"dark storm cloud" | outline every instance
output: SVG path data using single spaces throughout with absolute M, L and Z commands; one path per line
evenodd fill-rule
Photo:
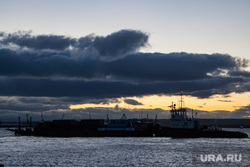
M 81 51 L 85 54 L 95 53 L 95 56 L 113 57 L 119 57 L 137 51 L 139 48 L 147 45 L 148 35 L 140 31 L 132 30 L 122 30 L 111 34 L 105 37 L 101 36 L 89 35 L 84 37 L 76 38 L 72 38 L 60 35 L 42 35 L 32 36 L 30 32 L 24 32 L 20 31 L 15 33 L 7 33 L 1 32 L 0 35 L 3 39 L 0 39 L 0 44 L 4 46 L 16 45 L 22 48 L 27 48 L 37 50 L 45 50 L 47 49 L 61 51 L 72 48 L 73 49 Z
M 17 52 L 7 49 L 0 49 L 0 75 L 5 76 L 34 76 L 38 77 L 43 76 L 48 77 L 53 76 L 76 77 L 89 78 L 89 79 L 98 77 L 103 78 L 110 76 L 120 79 L 131 79 L 135 81 L 145 80 L 152 81 L 171 81 L 194 80 L 207 78 L 211 78 L 208 74 L 220 69 L 229 69 L 235 67 L 236 65 L 234 58 L 228 55 L 220 54 L 214 54 L 210 55 L 206 54 L 171 53 L 167 54 L 153 53 L 140 53 L 128 55 L 124 58 L 108 62 L 97 59 L 76 59 L 67 52 L 59 53 L 51 53 L 46 52 L 38 55 L 31 52 Z
M 75 43 L 75 39 L 71 39 L 71 38 L 59 35 L 44 35 L 32 36 L 30 33 L 32 32 L 22 32 L 20 31 L 12 34 L 10 33 L 8 34 L 6 33 L 1 36 L 5 37 L 0 41 L 0 43 L 5 45 L 14 44 L 18 46 L 23 47 L 39 50 L 44 49 L 60 50 L 64 50 L 66 49 L 71 45 Z
M 206 54 L 190 54 L 182 52 L 183 53 L 171 53 L 167 54 L 155 53 L 140 53 L 132 55 L 127 56 L 123 59 L 121 59 L 107 63 L 108 69 L 111 75 L 128 78 L 148 80 L 158 81 L 165 80 L 194 80 L 199 79 L 210 78 L 207 74 L 215 71 L 219 69 L 229 69 L 235 67 L 236 65 L 234 58 L 228 55 L 220 54 L 214 54 L 210 55 Z
M 123 101 L 127 104 L 134 105 L 143 105 L 143 104 L 137 101 L 138 100 L 130 99 L 126 99 Z
M 68 76 L 72 77 L 76 76 L 81 77 L 94 77 L 95 73 L 97 73 L 99 68 L 95 70 L 95 67 L 98 67 L 100 62 L 91 60 L 85 61 L 80 61 L 73 58 L 66 52 L 61 54 L 55 53 L 46 53 L 37 54 L 25 51 L 20 53 L 7 49 L 0 49 L 0 75 L 5 76 L 34 76 L 38 77 L 43 76 Z
M 93 81 L 73 80 L 53 80 L 47 79 L 15 78 L 0 78 L 0 94 L 3 96 L 45 96 L 58 97 L 67 96 L 71 97 L 108 98 L 124 97 L 129 96 L 140 96 L 154 94 L 173 94 L 182 91 L 191 93 L 194 91 L 199 91 L 220 88 L 227 89 L 225 88 L 229 83 L 242 82 L 242 79 L 232 78 L 216 78 L 204 80 L 176 82 L 153 83 L 143 83 L 137 84 L 122 82 Z
M 248 78 L 248 72 L 241 71 L 240 69 L 247 66 L 247 61 L 235 58 L 226 54 L 199 54 L 180 52 L 182 53 L 143 53 L 137 52 L 139 48 L 147 45 L 148 35 L 140 31 L 130 30 L 122 30 L 104 37 L 92 35 L 82 37 L 78 39 L 63 36 L 51 35 L 41 35 L 33 36 L 28 32 L 20 32 L 11 34 L 1 33 L 0 44 L 1 44 L 0 55 L 0 95 L 7 96 L 18 96 L 69 97 L 102 98 L 151 95 L 152 94 L 174 94 L 181 91 L 188 95 L 205 98 L 215 94 L 227 94 L 231 92 L 242 92 L 246 91 L 250 88 L 247 82 Z M 13 44 L 22 47 L 14 49 L 8 46 Z M 29 49 L 22 49 L 24 47 Z
M 102 56 L 111 56 L 124 55 L 133 52 L 137 51 L 139 47 L 145 46 L 148 40 L 148 35 L 145 34 L 140 31 L 122 30 L 121 31 L 113 33 L 114 34 L 109 35 L 106 37 L 96 37 L 93 44 L 94 46 Z
M 55 101 L 57 101 L 57 103 L 68 104 L 72 104 L 70 105 L 75 104 L 106 104 L 119 103 L 120 101 L 118 99 L 114 98 L 94 98 L 96 97 L 92 98 L 86 97 L 85 98 L 81 97 L 77 98 L 79 97 L 64 97 L 58 98 L 58 97 L 54 99 L 59 99 Z

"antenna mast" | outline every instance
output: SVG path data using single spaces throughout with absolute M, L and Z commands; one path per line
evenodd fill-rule
M 91 121 L 91 115 L 89 111 L 89 118 Z
M 181 90 L 181 108 L 182 110 L 182 105 L 183 101 L 182 94 L 183 92 Z
M 41 121 L 44 122 L 43 114 L 41 112 Z
M 193 119 L 193 108 L 192 110 L 192 121 Z
M 107 121 L 109 124 L 109 117 L 107 113 L 106 118 L 107 116 Z
M 63 113 L 62 116 L 62 121 L 64 119 L 65 113 Z

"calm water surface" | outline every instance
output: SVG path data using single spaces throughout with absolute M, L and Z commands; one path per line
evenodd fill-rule
M 14 136 L 13 133 L 0 128 L 0 164 L 4 164 L 4 166 L 250 166 L 250 138 L 242 139 L 211 139 L 207 138 L 185 139 L 159 138 L 152 137 L 144 138 L 112 138 L 108 137 L 102 138 L 58 138 L 36 137 Z M 217 161 L 209 162 L 203 162 L 199 159 L 201 155 L 204 156 L 211 153 L 217 157 L 220 153 L 224 158 L 229 154 L 236 155 L 241 155 L 241 161 L 237 162 L 226 161 L 226 162 Z M 250 137 L 250 129 L 243 129 Z M 243 131 L 239 129 L 234 129 L 232 130 Z

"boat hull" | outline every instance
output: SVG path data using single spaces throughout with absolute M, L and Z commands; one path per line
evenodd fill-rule
M 160 132 L 159 136 L 165 137 L 180 138 L 248 138 L 248 136 L 246 133 L 233 131 L 217 130 L 209 131 L 202 129 L 179 129 L 169 128 L 165 128 Z
M 74 128 L 70 127 L 66 128 L 62 128 L 46 128 L 38 130 L 30 131 L 31 130 L 25 131 L 27 130 L 16 130 L 15 133 L 16 135 L 27 136 L 33 136 L 56 137 L 154 137 L 161 137 L 184 138 L 248 138 L 248 135 L 246 133 L 231 131 L 218 130 L 212 131 L 205 131 L 201 129 L 179 129 L 165 128 L 155 129 L 140 131 L 128 131 L 124 130 L 104 131 L 98 131 L 98 128 L 87 129 L 79 128 Z

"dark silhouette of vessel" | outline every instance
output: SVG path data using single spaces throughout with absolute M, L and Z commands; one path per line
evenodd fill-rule
M 121 118 L 123 119 L 114 119 L 107 121 L 103 119 L 86 119 L 78 121 L 74 120 L 54 120 L 50 122 L 43 122 L 37 123 L 33 129 L 30 128 L 26 129 L 19 128 L 15 130 L 15 135 L 23 135 L 55 137 L 151 137 L 157 131 L 158 127 L 152 120 L 146 119 L 127 119 Z
M 16 135 L 36 136 L 57 137 L 153 137 L 161 137 L 184 138 L 195 138 L 199 137 L 214 138 L 246 138 L 249 136 L 247 134 L 242 132 L 228 131 L 223 130 L 215 126 L 209 127 L 205 126 L 201 127 L 198 119 L 194 119 L 192 113 L 192 118 L 188 118 L 186 109 L 182 107 L 183 100 L 181 95 L 181 108 L 177 109 L 175 104 L 172 104 L 170 112 L 171 116 L 170 121 L 170 127 L 163 127 L 157 124 L 157 120 L 143 119 L 127 119 L 124 113 L 121 119 L 113 119 L 109 120 L 107 116 L 107 120 L 101 119 L 86 119 L 78 121 L 74 120 L 55 120 L 48 122 L 43 121 L 36 124 L 34 128 L 29 127 L 25 129 L 19 128 L 14 130 Z

